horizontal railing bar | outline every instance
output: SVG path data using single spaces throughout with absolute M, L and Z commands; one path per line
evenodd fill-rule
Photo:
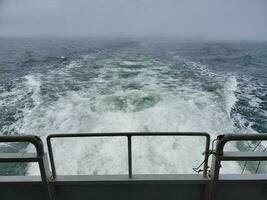
M 208 178 L 204 178 L 202 175 L 198 174 L 135 174 L 135 176 L 131 179 L 129 179 L 128 175 L 58 175 L 56 181 L 55 179 L 55 184 L 70 184 L 74 182 L 80 182 L 81 185 L 83 182 L 88 183 L 97 183 L 97 182 L 105 184 L 105 183 L 109 183 L 113 182 L 114 183 L 123 181 L 124 183 L 129 182 L 127 183 L 142 181 L 142 182 L 157 181 L 170 183 L 171 182 L 185 182 L 183 183 L 189 182 L 190 184 L 195 183 L 204 183 L 202 184 L 208 183 L 209 179 Z
M 219 159 L 223 161 L 262 161 L 267 160 L 267 152 L 225 152 L 224 151 L 223 156 L 218 156 Z
M 208 133 L 190 132 L 150 132 L 128 132 L 124 133 L 82 133 L 72 134 L 74 133 L 66 134 L 52 134 L 47 136 L 48 140 L 50 138 L 54 138 L 71 137 L 103 137 L 108 136 L 106 137 L 113 136 L 201 136 L 210 137 Z
M 17 163 L 22 162 L 38 162 L 39 159 L 37 158 L 11 158 L 1 159 L 0 157 L 0 163 L 19 162 Z
M 33 144 L 35 146 L 37 153 L 38 156 L 43 156 L 44 154 L 43 144 L 40 138 L 34 135 L 2 135 L 0 137 L 0 143 L 15 142 L 24 142 Z
M 217 149 L 216 153 L 220 155 L 221 154 L 223 154 L 223 149 L 225 145 L 227 142 L 236 141 L 256 141 L 267 140 L 267 134 L 261 133 L 263 134 L 228 134 L 219 136 L 220 138 L 217 143 Z
M 38 162 L 38 160 L 41 159 L 37 157 L 37 154 L 33 153 L 0 153 L 0 162 Z

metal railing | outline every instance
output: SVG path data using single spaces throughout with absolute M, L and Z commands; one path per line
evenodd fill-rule
M 55 179 L 57 175 L 56 170 L 53 152 L 51 140 L 54 138 L 71 138 L 92 137 L 127 137 L 128 153 L 128 175 L 131 180 L 132 176 L 132 137 L 149 136 L 182 136 L 205 137 L 206 139 L 204 154 L 203 177 L 207 177 L 208 161 L 208 157 L 210 142 L 210 136 L 208 133 L 188 132 L 157 132 L 153 132 L 131 133 L 127 132 L 129 133 L 90 133 L 68 134 L 53 134 L 48 136 L 47 138 L 47 142 L 48 150 L 50 161 L 52 173 L 52 179 Z
M 232 152 L 224 151 L 225 144 L 232 141 L 258 141 L 267 140 L 267 134 L 231 134 L 218 136 L 216 147 L 213 153 L 209 151 L 210 141 L 210 135 L 206 133 L 198 133 L 176 132 L 178 133 L 170 132 L 165 132 L 153 133 L 145 132 L 143 133 L 91 133 L 69 134 L 52 134 L 47 137 L 48 152 L 50 157 L 50 161 L 52 174 L 52 180 L 48 180 L 51 173 L 49 169 L 49 163 L 47 159 L 47 156 L 44 152 L 43 144 L 39 137 L 31 135 L 21 136 L 0 136 L 0 143 L 19 142 L 25 142 L 33 144 L 36 150 L 35 154 L 25 153 L 22 154 L 18 153 L 0 153 L 0 162 L 37 162 L 39 165 L 42 183 L 47 195 L 47 199 L 51 200 L 55 196 L 54 192 L 50 186 L 50 184 L 56 181 L 55 179 L 57 176 L 53 152 L 52 145 L 52 139 L 59 138 L 69 138 L 92 137 L 127 137 L 128 157 L 128 174 L 130 181 L 133 175 L 132 170 L 132 137 L 149 136 L 182 136 L 205 137 L 206 140 L 203 165 L 203 176 L 205 180 L 209 180 L 206 195 L 209 195 L 204 199 L 215 200 L 216 198 L 220 173 L 221 161 L 260 161 L 267 160 L 267 152 L 238 152 Z M 207 178 L 208 164 L 208 159 L 209 155 L 212 155 L 212 159 L 211 172 L 209 173 L 210 179 Z
M 25 153 L 21 154 L 17 153 L 0 153 L 0 163 L 5 163 L 16 162 L 20 163 L 21 162 L 37 162 L 39 166 L 40 171 L 41 179 L 45 192 L 47 195 L 47 199 L 50 200 L 52 199 L 51 193 L 49 185 L 48 175 L 49 170 L 47 156 L 44 152 L 43 144 L 40 138 L 36 136 L 32 135 L 25 135 L 23 136 L 0 136 L 0 143 L 1 143 L 24 142 L 33 144 L 36 150 L 36 153 Z
M 233 141 L 258 141 L 267 140 L 267 134 L 228 134 L 226 135 L 222 135 L 218 136 L 218 139 L 215 151 L 213 152 L 212 153 L 212 162 L 210 175 L 211 179 L 211 182 L 209 192 L 209 200 L 213 200 L 216 199 L 218 183 L 219 179 L 221 164 L 222 161 L 267 161 L 267 152 L 242 152 L 238 151 L 236 152 L 224 151 L 224 148 L 227 143 Z

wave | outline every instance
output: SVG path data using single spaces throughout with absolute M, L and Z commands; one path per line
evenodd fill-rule
M 20 134 L 37 134 L 43 139 L 50 133 L 103 132 L 117 132 L 170 131 L 209 132 L 215 139 L 217 134 L 239 132 L 232 118 L 231 114 L 238 100 L 235 93 L 239 90 L 239 84 L 235 75 L 227 76 L 219 75 L 209 70 L 207 66 L 198 63 L 181 60 L 175 64 L 160 62 L 156 59 L 145 57 L 138 58 L 138 62 L 130 62 L 126 55 L 117 55 L 106 58 L 101 55 L 85 56 L 80 60 L 71 61 L 62 68 L 53 69 L 45 74 L 32 74 L 24 77 L 19 90 L 28 92 L 27 100 L 29 105 L 20 110 L 20 117 L 15 120 L 11 127 Z M 55 141 L 54 146 L 57 169 L 60 174 L 106 174 L 127 173 L 127 160 L 125 140 L 117 138 L 111 139 L 104 138 L 91 140 L 82 139 Z M 133 139 L 133 153 L 134 173 L 193 173 L 192 167 L 196 166 L 204 159 L 201 155 L 204 149 L 204 140 L 200 138 L 160 138 L 151 137 L 147 138 Z M 222 170 L 240 173 L 240 166 L 236 163 L 226 163 Z M 38 168 L 33 165 L 28 165 L 28 174 L 34 174 L 38 172 Z M 213 82 L 215 90 L 206 90 Z M 235 150 L 237 146 L 231 145 L 231 149 Z M 124 74 L 133 74 L 128 76 Z
M 100 68 L 100 76 L 91 82 L 90 87 L 86 87 L 78 91 L 68 91 L 56 101 L 45 107 L 36 108 L 24 122 L 21 131 L 39 133 L 42 137 L 52 132 L 62 133 L 79 132 L 94 132 L 165 131 L 203 131 L 211 133 L 213 137 L 221 133 L 236 132 L 235 127 L 229 115 L 236 101 L 235 94 L 237 87 L 237 82 L 235 77 L 226 78 L 221 90 L 224 97 L 220 102 L 216 94 L 194 87 L 194 83 L 185 84 L 169 76 L 160 77 L 156 70 L 167 71 L 172 70 L 170 66 L 151 60 L 153 68 L 145 68 L 133 80 L 144 86 L 140 89 L 135 88 L 120 90 L 123 84 L 123 80 L 116 84 L 113 79 L 106 79 L 105 74 L 112 73 L 115 78 L 119 74 L 118 65 L 113 68 Z M 135 143 L 137 151 L 133 153 L 134 173 L 192 173 L 192 168 L 202 161 L 201 154 L 203 150 L 204 139 L 182 138 L 171 138 L 161 139 L 153 138 L 144 138 Z M 55 142 L 55 156 L 57 160 L 57 167 L 60 174 L 81 174 L 85 173 L 94 174 L 105 173 L 103 174 L 126 173 L 126 160 L 125 150 L 121 149 L 123 141 L 115 140 L 84 141 L 84 139 L 75 142 L 65 141 Z M 239 171 L 239 164 L 224 165 L 226 170 Z M 172 84 L 179 90 L 174 92 L 165 88 L 165 83 Z M 101 89 L 106 89 L 112 83 L 114 88 L 109 88 L 110 94 L 100 93 Z M 203 66 L 198 68 L 200 74 L 205 75 L 209 71 Z M 37 169 L 30 165 L 28 172 L 33 174 Z M 67 167 L 63 163 L 76 163 Z M 216 76 L 211 72 L 208 76 Z M 73 153 L 67 153 L 66 148 Z M 183 159 L 183 165 L 179 162 Z M 90 162 L 90 165 L 84 164 Z

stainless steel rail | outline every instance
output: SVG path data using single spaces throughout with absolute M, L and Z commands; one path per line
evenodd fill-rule
M 52 146 L 52 139 L 61 138 L 95 137 L 126 137 L 128 150 L 128 177 L 124 178 L 122 184 L 126 183 L 130 184 L 137 180 L 138 180 L 144 184 L 147 178 L 139 179 L 131 179 L 133 175 L 132 172 L 132 137 L 149 136 L 193 136 L 204 137 L 206 138 L 203 172 L 203 176 L 201 181 L 205 181 L 205 191 L 203 190 L 205 197 L 204 199 L 212 200 L 221 199 L 221 197 L 218 198 L 218 191 L 221 195 L 225 191 L 218 187 L 219 183 L 222 187 L 225 181 L 221 175 L 221 180 L 219 179 L 221 163 L 223 161 L 256 161 L 267 160 L 267 152 L 232 152 L 224 151 L 225 144 L 232 141 L 252 141 L 259 140 L 257 141 L 267 140 L 267 134 L 231 134 L 218 136 L 218 140 L 214 152 L 209 152 L 210 140 L 210 135 L 206 133 L 190 133 L 184 132 L 180 133 L 170 132 L 159 132 L 153 133 L 146 132 L 142 133 L 91 133 L 69 134 L 52 134 L 47 137 L 48 152 L 50 157 L 50 161 L 52 173 L 51 181 L 49 178 L 50 174 L 48 158 L 44 151 L 43 144 L 39 137 L 31 135 L 23 136 L 0 136 L 0 143 L 5 142 L 5 143 L 14 142 L 27 142 L 33 144 L 36 149 L 36 153 L 32 154 L 28 153 L 23 154 L 19 153 L 0 153 L 0 162 L 37 162 L 39 165 L 42 184 L 46 195 L 46 199 L 51 200 L 55 198 L 57 184 L 63 179 L 56 179 L 57 176 Z M 211 153 L 212 159 L 211 171 L 209 175 L 207 179 L 208 157 Z M 267 180 L 264 177 L 260 179 L 253 177 L 252 181 L 256 184 L 262 183 L 265 184 Z M 83 180 L 90 185 L 94 184 L 95 182 L 90 182 L 90 179 L 83 177 L 76 180 L 72 178 L 68 179 L 72 182 L 79 180 Z M 99 179 L 98 182 L 102 182 L 112 184 L 106 175 L 103 179 Z M 248 180 L 242 178 L 237 180 L 241 184 L 247 184 Z M 260 190 L 266 186 L 261 186 L 259 191 L 251 189 L 255 192 L 261 191 L 262 195 L 266 194 L 266 190 Z M 194 178 L 191 183 L 198 184 L 199 179 L 194 176 Z M 164 181 L 175 180 L 177 179 L 166 179 Z M 182 178 L 186 180 L 186 175 Z M 151 183 L 156 180 L 151 179 Z M 228 195 L 230 194 L 228 190 Z
M 33 154 L 31 153 L 20 154 L 8 153 L 2 154 L 4 153 L 0 153 L 0 163 L 3 162 L 7 163 L 10 162 L 37 162 L 39 166 L 42 183 L 48 200 L 52 200 L 51 192 L 50 190 L 48 176 L 49 173 L 49 169 L 47 160 L 47 156 L 44 152 L 43 144 L 40 138 L 36 136 L 32 135 L 25 135 L 23 136 L 0 136 L 0 143 L 20 142 L 24 142 L 33 144 L 35 147 L 36 151 L 37 152 Z
M 55 163 L 53 153 L 52 144 L 51 142 L 52 138 L 67 138 L 88 137 L 127 137 L 128 149 L 128 175 L 131 180 L 132 176 L 132 137 L 149 136 L 183 136 L 204 137 L 206 138 L 206 142 L 204 151 L 204 160 L 203 173 L 203 177 L 207 177 L 208 159 L 209 150 L 210 142 L 210 136 L 208 133 L 188 132 L 143 132 L 141 133 L 130 132 L 126 133 L 90 133 L 68 134 L 53 134 L 48 136 L 47 138 L 47 142 L 48 150 L 50 161 L 52 173 L 52 178 L 53 180 L 57 177 Z
M 209 200 L 214 200 L 217 198 L 217 194 L 219 177 L 220 173 L 221 161 L 260 161 L 267 160 L 267 152 L 230 152 L 224 151 L 225 144 L 232 141 L 258 141 L 267 140 L 267 134 L 228 134 L 226 135 L 222 135 L 218 136 L 218 141 L 216 146 L 216 150 L 212 153 L 212 162 L 210 175 L 211 179 L 211 182 L 209 192 Z

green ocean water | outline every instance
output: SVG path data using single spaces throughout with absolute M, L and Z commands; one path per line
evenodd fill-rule
M 0 129 L 2 135 L 23 134 L 36 134 L 44 140 L 47 135 L 53 133 L 104 132 L 178 131 L 209 132 L 214 139 L 218 134 L 231 133 L 267 133 L 267 43 L 243 42 L 238 43 L 222 42 L 197 42 L 114 40 L 51 40 L 21 39 L 0 39 Z M 55 152 L 57 168 L 60 174 L 106 174 L 127 173 L 127 159 L 125 141 L 120 139 L 108 140 L 104 138 L 100 140 L 55 141 Z M 171 138 L 161 139 L 148 137 L 135 141 L 133 162 L 135 173 L 193 173 L 192 168 L 201 162 L 204 140 L 189 138 Z M 0 166 L 0 174 L 29 174 L 38 172 L 37 166 L 29 165 L 8 164 Z M 229 148 L 233 150 L 251 150 L 258 144 L 257 150 L 264 151 L 267 146 L 265 142 L 259 143 L 233 143 Z M 26 144 L 1 144 L 0 152 L 25 152 L 33 150 Z M 244 163 L 230 163 L 223 167 L 225 171 L 239 173 Z M 256 163 L 250 163 L 247 167 L 247 173 L 255 171 Z M 262 164 L 259 171 L 266 172 L 266 166 Z

